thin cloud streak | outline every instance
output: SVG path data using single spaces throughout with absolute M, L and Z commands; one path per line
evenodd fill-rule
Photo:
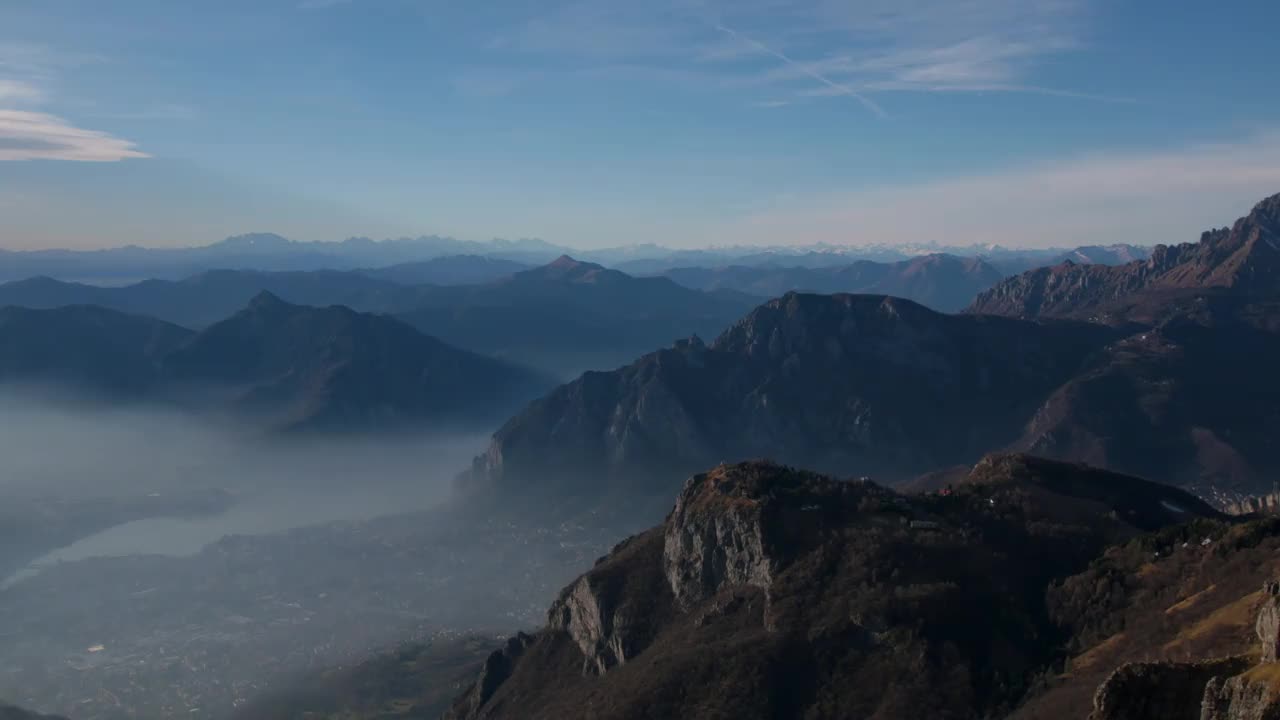
M 134 143 L 114 137 L 106 133 L 78 128 L 59 117 L 45 113 L 14 110 L 0 110 L 0 161 L 60 160 L 86 162 L 111 162 L 133 158 L 147 158 L 147 154 L 137 150 Z
M 1000 92 L 1027 93 L 1092 100 L 1115 100 L 1074 88 L 1047 87 L 1034 81 L 1035 64 L 1047 55 L 1083 51 L 1079 11 L 1088 0 L 805 0 L 789 3 L 766 0 L 659 0 L 639 5 L 619 0 L 571 1 L 547 4 L 536 16 L 498 30 L 486 46 L 493 51 L 529 53 L 579 63 L 628 63 L 650 66 L 656 74 L 692 63 L 711 78 L 709 87 L 737 92 L 766 87 L 772 96 L 788 94 L 796 98 L 853 97 L 881 118 L 887 115 L 873 93 L 888 91 L 928 93 Z M 763 55 L 779 61 L 778 67 L 762 68 Z M 825 91 L 811 92 L 814 80 Z
M 887 113 L 879 105 L 862 94 L 844 84 L 835 81 L 801 63 L 797 62 L 787 55 L 755 39 L 729 27 L 721 23 L 715 25 L 716 29 L 733 37 L 747 43 L 761 51 L 778 59 L 813 79 L 818 81 L 839 94 L 853 98 L 882 118 L 887 117 Z

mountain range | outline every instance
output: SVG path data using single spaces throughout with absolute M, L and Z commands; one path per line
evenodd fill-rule
M 881 263 L 863 260 L 849 264 L 813 268 L 735 265 L 715 268 L 689 267 L 670 269 L 662 274 L 685 286 L 705 290 L 730 289 L 761 297 L 776 297 L 791 291 L 815 293 L 856 293 L 889 295 L 910 299 L 941 312 L 956 312 L 969 305 L 978 293 L 991 287 L 1005 277 L 1001 271 L 982 259 L 940 254 L 932 254 L 893 263 Z
M 269 292 L 288 302 L 316 306 L 343 305 L 358 311 L 393 314 L 419 330 L 465 349 L 501 357 L 563 377 L 572 377 L 587 368 L 616 367 L 649 350 L 691 333 L 715 334 L 755 305 L 759 299 L 728 291 L 704 292 L 688 289 L 664 278 L 637 278 L 565 256 L 545 266 L 509 273 L 507 264 L 493 281 L 457 285 L 403 284 L 358 271 L 269 272 L 220 270 L 202 273 L 180 281 L 151 280 L 120 287 L 103 287 L 36 277 L 0 285 L 0 304 L 42 309 L 74 305 L 93 305 L 156 318 L 197 330 L 230 316 L 261 292 Z M 421 267 L 391 269 L 411 275 L 422 271 Z
M 642 495 L 666 493 L 678 477 L 723 459 L 763 456 L 839 475 L 868 474 L 887 482 L 903 482 L 914 475 L 974 461 L 985 452 L 1005 448 L 1097 465 L 1188 487 L 1218 499 L 1268 488 L 1280 465 L 1268 442 L 1280 429 L 1280 381 L 1270 369 L 1280 357 L 1280 306 L 1267 299 L 1275 197 L 1227 231 L 1211 232 L 1201 246 L 1157 250 L 1150 261 L 1088 270 L 1090 277 L 1134 278 L 1138 268 L 1185 258 L 1160 276 L 1181 278 L 1191 293 L 1175 296 L 1121 283 L 1100 292 L 1114 304 L 1140 298 L 1160 311 L 1109 323 L 997 317 L 982 299 L 959 317 L 934 313 L 912 302 L 883 296 L 789 294 L 757 308 L 709 345 L 694 337 L 612 372 L 587 374 L 530 405 L 497 432 L 489 449 L 463 478 L 482 492 L 521 492 L 548 483 L 546 494 L 615 492 L 621 486 Z M 1081 292 L 1092 298 L 1097 285 L 1088 283 Z M 1017 279 L 996 287 L 1019 287 Z M 995 289 L 982 298 L 1002 297 Z
M 468 480 L 475 487 L 506 494 L 531 486 L 534 492 L 557 497 L 569 492 L 596 493 L 623 488 L 634 494 L 665 494 L 690 471 L 725 459 L 762 456 L 838 474 L 868 474 L 887 481 L 901 481 L 928 470 L 974 461 L 986 451 L 1014 441 L 1046 395 L 1078 373 L 1087 357 L 1115 336 L 1109 328 L 1083 323 L 1041 323 L 994 317 L 939 314 L 907 300 L 871 295 L 813 295 L 792 293 L 759 306 L 709 345 L 694 337 L 614 371 L 588 373 L 533 403 L 496 432 L 490 450 L 475 463 Z
M 1063 317 L 1092 318 L 1107 322 L 1149 321 L 1169 303 L 1169 298 L 1220 290 L 1234 295 L 1269 296 L 1280 292 L 1280 194 L 1260 201 L 1251 212 L 1231 226 L 1205 232 L 1197 243 L 1157 246 L 1147 260 L 1139 260 L 1116 266 L 1082 265 L 1070 262 L 1032 270 L 1006 280 L 979 295 L 970 307 L 969 312 L 1027 317 Z
M 235 236 L 205 246 L 164 248 L 123 247 L 83 251 L 60 249 L 25 251 L 0 251 L 0 282 L 40 276 L 99 284 L 124 284 L 145 278 L 175 280 L 212 270 L 226 269 L 272 271 L 350 270 L 416 264 L 453 256 L 477 256 L 534 267 L 566 254 L 634 274 L 659 274 L 672 268 L 693 266 L 718 267 L 733 265 L 822 267 L 849 264 L 859 259 L 894 263 L 925 255 L 942 253 L 987 259 L 1008 274 L 1069 257 L 1117 258 L 1144 253 L 1145 249 L 1132 246 L 1111 246 L 1111 254 L 1100 248 L 1028 250 L 995 246 L 891 245 L 728 246 L 699 249 L 673 249 L 654 243 L 590 250 L 565 247 L 535 239 L 467 241 L 437 235 L 376 241 L 362 236 L 335 242 L 294 241 L 273 233 L 258 232 Z
M 273 428 L 367 430 L 433 422 L 448 427 L 484 427 L 514 410 L 550 385 L 551 380 L 535 372 L 450 346 L 390 317 L 357 313 L 341 305 L 322 308 L 291 305 L 263 291 L 238 313 L 197 333 L 160 321 L 91 306 L 72 306 L 46 310 L 0 308 L 0 382 L 21 386 L 37 385 L 71 391 L 85 391 L 115 400 L 176 402 L 203 411 L 227 412 L 261 421 Z

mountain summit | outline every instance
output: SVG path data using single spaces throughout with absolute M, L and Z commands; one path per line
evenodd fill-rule
M 556 495 L 547 485 L 558 482 L 587 494 L 625 488 L 628 493 L 666 494 L 682 475 L 725 458 L 764 456 L 840 474 L 860 472 L 887 479 L 905 479 L 927 470 L 976 460 L 982 453 L 1015 440 L 1043 397 L 1074 374 L 1086 356 L 1113 335 L 1108 329 L 1081 323 L 1046 324 L 1002 318 L 942 315 L 905 299 L 866 295 L 812 295 L 792 293 L 759 306 L 709 345 L 688 341 L 648 355 L 617 371 L 588 373 L 531 404 L 496 432 L 489 453 L 478 459 L 470 476 L 477 486 Z
M 1032 270 L 1008 279 L 980 294 L 967 311 L 1023 317 L 1073 317 L 1124 320 L 1135 316 L 1132 310 L 1120 312 L 1125 305 L 1160 304 L 1162 298 L 1172 294 L 1216 290 L 1249 295 L 1272 295 L 1280 292 L 1280 193 L 1260 201 L 1248 215 L 1239 219 L 1232 227 L 1203 232 L 1199 242 L 1170 246 L 1157 246 L 1149 259 L 1116 266 L 1064 264 Z
M 343 306 L 320 308 L 288 304 L 270 292 L 261 292 L 239 313 L 206 329 L 164 359 L 168 380 L 185 385 L 210 384 L 230 393 L 237 408 L 262 411 L 288 427 L 372 427 L 427 420 L 458 422 L 490 421 L 528 400 L 544 383 L 538 375 L 500 361 L 457 349 L 390 317 L 358 313 Z

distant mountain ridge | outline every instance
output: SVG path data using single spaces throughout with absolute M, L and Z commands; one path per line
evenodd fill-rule
M 194 336 L 189 330 L 151 318 L 127 315 L 95 306 L 68 306 L 50 310 L 35 310 L 13 307 L 0 307 L 0 380 L 68 386 L 72 389 L 110 396 L 133 396 L 147 391 L 156 381 L 163 358 Z
M 37 383 L 119 399 L 175 402 L 205 411 L 231 412 L 279 429 L 368 430 L 434 423 L 446 427 L 486 427 L 518 408 L 552 384 L 545 375 L 449 346 L 393 318 L 359 313 L 340 306 L 317 308 L 289 304 L 268 293 L 259 293 L 244 310 L 198 333 L 166 323 L 92 306 L 80 306 L 43 310 L 0 308 L 0 382 L 22 385 Z
M 910 245 L 835 245 L 831 244 L 711 247 L 693 250 L 675 249 L 652 243 L 596 249 L 575 249 L 535 239 L 472 241 L 439 236 L 377 240 L 359 236 L 340 241 L 294 241 L 273 233 L 260 232 L 234 236 L 205 246 L 148 248 L 132 246 L 83 251 L 62 249 L 16 251 L 0 249 L 0 282 L 45 275 L 67 281 L 119 284 L 145 279 L 177 280 L 206 271 L 224 269 L 278 272 L 328 270 L 384 269 L 397 265 L 410 265 L 448 257 L 472 256 L 536 266 L 565 254 L 634 274 L 659 274 L 677 267 L 769 266 L 814 268 L 848 264 L 860 260 L 895 263 L 935 253 L 984 259 L 1007 273 L 1018 272 L 1071 255 L 1081 257 L 1080 250 L 1006 248 L 994 245 L 947 246 L 935 243 Z M 1113 246 L 1112 259 L 1142 252 L 1131 246 Z M 1101 258 L 1108 254 L 1094 247 L 1088 255 Z M 445 284 L 468 281 L 461 278 Z
M 760 301 L 734 292 L 704 292 L 688 289 L 664 278 L 634 278 L 623 273 L 563 256 L 549 265 L 510 273 L 504 271 L 486 282 L 457 285 L 407 285 L 364 271 L 269 272 L 221 270 L 205 272 L 179 281 L 151 280 L 122 287 L 102 287 L 35 278 L 0 285 L 0 304 L 39 308 L 92 304 L 132 314 L 147 315 L 197 330 L 234 314 L 260 292 L 267 291 L 288 302 L 315 306 L 344 305 L 362 312 L 394 314 L 421 331 L 468 350 L 503 357 L 569 378 L 585 369 L 616 367 L 647 351 L 693 333 L 716 334 Z M 396 271 L 419 274 L 421 266 Z
M 1280 293 L 1280 194 L 1261 200 L 1246 217 L 1240 218 L 1232 227 L 1206 231 L 1197 243 L 1156 247 L 1149 258 L 1117 266 L 1081 265 L 1069 262 L 1033 270 L 1004 281 L 978 296 L 968 312 L 1026 317 L 1095 317 L 1112 322 L 1127 319 L 1116 311 L 1116 306 L 1150 297 L 1152 304 L 1164 304 L 1163 295 L 1220 289 L 1237 294 L 1268 295 Z
M 675 268 L 663 275 L 689 287 L 706 290 L 731 289 L 763 297 L 774 297 L 790 292 L 880 294 L 906 298 L 942 312 L 955 312 L 967 306 L 977 294 L 1003 279 L 1004 273 L 980 258 L 965 258 L 943 254 L 933 254 L 894 263 L 880 263 L 863 259 L 848 265 L 813 268 L 800 267 L 744 266 L 737 265 L 719 268 Z
M 451 255 L 379 268 L 363 269 L 359 271 L 366 276 L 407 285 L 464 285 L 491 282 L 531 268 L 529 264 L 506 259 L 477 255 Z

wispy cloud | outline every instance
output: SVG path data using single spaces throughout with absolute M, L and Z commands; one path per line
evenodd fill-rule
M 114 137 L 106 133 L 78 128 L 61 118 L 45 113 L 14 110 L 0 110 L 0 161 L 58 160 L 92 162 L 109 162 L 132 158 L 146 158 L 146 154 L 136 149 L 134 143 Z
M 297 6 L 299 9 L 308 10 L 315 10 L 328 8 L 340 5 L 349 4 L 355 0 L 301 0 Z
M 11 79 L 0 78 L 0 104 L 7 105 L 37 103 L 45 99 L 45 94 L 41 89 L 28 82 Z
M 80 128 L 61 117 L 36 109 L 51 102 L 53 94 L 47 89 L 61 72 L 88 63 L 102 61 L 99 57 L 81 53 L 60 53 L 39 45 L 0 43 L 0 161 L 58 160 L 90 162 L 107 162 L 149 156 L 135 148 L 135 144 L 103 132 Z
M 795 98 L 847 97 L 857 100 L 878 116 L 886 113 L 874 94 L 888 92 L 1022 92 L 1088 99 L 1104 99 L 1084 88 L 1048 87 L 1035 79 L 1038 65 L 1050 55 L 1081 51 L 1082 6 L 1093 0 L 794 0 L 654 0 L 642 4 L 617 0 L 549 2 L 539 14 L 501 29 L 489 45 L 491 49 L 539 54 L 579 62 L 643 63 L 669 71 L 673 64 L 696 65 L 700 71 L 716 75 L 719 89 L 767 88 L 771 95 L 788 94 Z
M 1257 199 L 1280 191 L 1280 131 L 1268 131 L 1237 142 L 1197 145 L 1156 151 L 1090 154 L 1066 160 L 944 180 L 834 192 L 781 200 L 724 227 L 725 236 L 756 242 L 828 242 L 849 244 L 946 242 L 951 244 L 988 243 L 1023 246 L 1069 246 L 1110 242 L 1167 243 L 1194 241 L 1199 230 L 1228 223 Z
M 802 63 L 796 61 L 784 53 L 738 31 L 728 27 L 721 23 L 716 25 L 716 29 L 737 39 L 741 40 L 755 48 L 781 61 L 798 72 L 819 82 L 834 94 L 847 96 L 856 100 L 881 117 L 886 117 L 885 111 L 876 103 L 847 85 L 833 80 L 822 73 Z

